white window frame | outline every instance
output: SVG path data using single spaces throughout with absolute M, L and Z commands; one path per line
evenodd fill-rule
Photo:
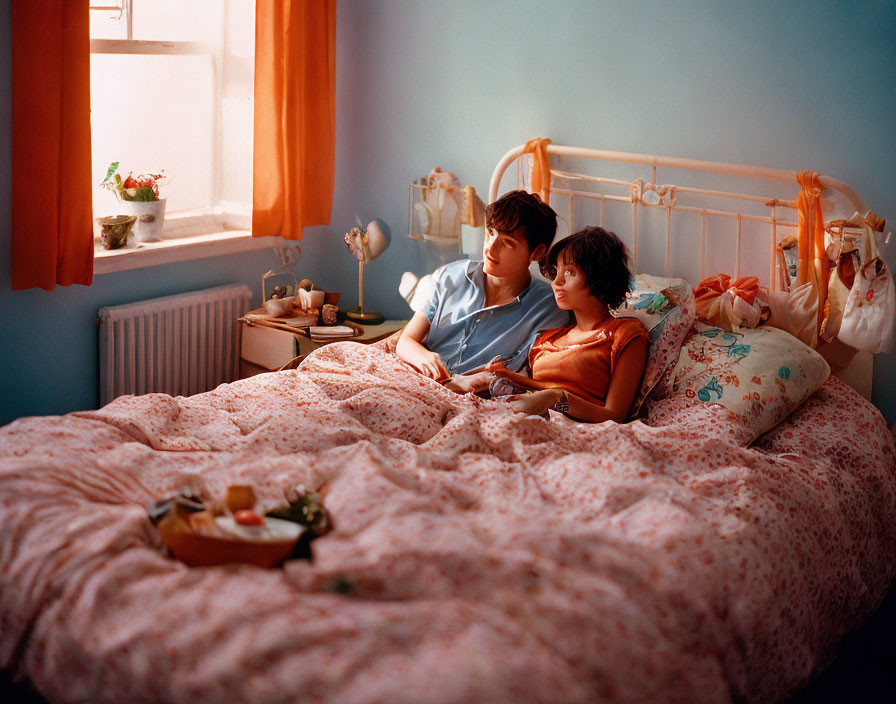
M 90 39 L 90 54 L 173 55 L 210 55 L 213 60 L 214 102 L 211 118 L 214 134 L 214 143 L 211 167 L 212 175 L 212 201 L 208 212 L 181 211 L 166 215 L 164 240 L 156 243 L 143 243 L 134 249 L 105 250 L 97 246 L 94 253 L 94 275 L 163 264 L 283 245 L 280 237 L 251 238 L 249 218 L 221 212 L 220 206 L 222 193 L 220 161 L 223 138 L 221 122 L 221 93 L 220 78 L 223 74 L 223 48 L 207 42 L 141 40 L 133 39 L 133 0 L 121 0 L 120 5 L 90 4 L 90 10 L 120 11 L 126 17 L 127 37 L 122 39 Z

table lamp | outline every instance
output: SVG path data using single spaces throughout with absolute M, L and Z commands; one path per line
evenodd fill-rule
M 384 322 L 384 317 L 380 312 L 364 308 L 363 281 L 364 266 L 385 251 L 389 244 L 389 239 L 379 221 L 373 220 L 364 227 L 355 227 L 344 235 L 344 240 L 349 250 L 359 262 L 359 306 L 345 313 L 348 318 L 361 324 L 378 324 Z

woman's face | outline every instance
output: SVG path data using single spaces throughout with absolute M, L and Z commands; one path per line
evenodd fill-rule
M 521 227 L 510 233 L 500 233 L 489 227 L 486 231 L 483 250 L 484 266 L 485 273 L 497 277 L 510 277 L 517 276 L 528 270 L 529 264 L 532 259 L 524 232 Z
M 564 310 L 573 310 L 580 309 L 596 300 L 590 289 L 582 271 L 575 263 L 566 260 L 563 253 L 557 263 L 557 271 L 551 282 L 553 293 L 558 307 Z

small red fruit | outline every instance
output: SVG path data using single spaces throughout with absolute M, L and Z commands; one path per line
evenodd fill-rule
M 233 512 L 235 522 L 241 525 L 264 525 L 264 518 L 260 516 L 250 509 L 243 509 Z

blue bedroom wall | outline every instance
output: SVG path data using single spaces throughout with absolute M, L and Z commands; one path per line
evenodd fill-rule
M 10 190 L 11 176 L 10 3 L 0 2 L 0 95 L 5 97 L 0 103 L 2 134 L 0 141 L 0 243 L 0 376 L 0 426 L 22 415 L 55 414 L 98 407 L 98 353 L 96 315 L 100 307 L 236 282 L 248 284 L 259 303 L 261 274 L 278 263 L 272 249 L 98 276 L 90 287 L 81 286 L 57 287 L 49 292 L 38 289 L 12 292 L 10 280 Z
M 535 136 L 548 136 L 555 142 L 796 169 L 811 168 L 851 183 L 877 213 L 896 224 L 896 132 L 892 127 L 896 106 L 896 43 L 896 5 L 886 0 L 859 2 L 626 2 L 419 0 L 340 0 L 338 13 L 336 190 L 331 227 L 306 229 L 299 272 L 344 295 L 345 308 L 355 304 L 358 270 L 344 250 L 341 234 L 356 221 L 380 217 L 392 228 L 393 245 L 365 271 L 365 302 L 392 317 L 407 317 L 408 309 L 396 292 L 402 271 L 426 272 L 448 258 L 448 254 L 406 238 L 408 183 L 438 164 L 485 194 L 494 164 L 507 149 Z M 9 285 L 9 97 L 0 106 L 4 137 L 0 149 L 0 245 L 0 311 L 5 339 L 0 347 L 0 424 L 23 415 L 57 413 L 95 407 L 97 398 L 95 314 L 98 307 L 236 281 L 249 283 L 258 299 L 260 275 L 275 262 L 270 251 L 205 260 L 97 277 L 93 286 L 12 292 Z M 875 359 L 875 401 L 891 423 L 896 422 L 896 370 L 892 353 Z M 9 96 L 9 2 L 0 4 L 0 94 Z M 896 239 L 883 252 L 892 266 Z
M 456 1 L 340 0 L 337 59 L 338 112 L 337 193 L 332 224 L 334 230 L 351 225 L 354 218 L 379 216 L 393 227 L 393 246 L 365 271 L 365 301 L 394 316 L 407 314 L 394 284 L 406 268 L 422 274 L 440 262 L 435 248 L 408 239 L 407 184 L 439 164 L 485 195 L 494 165 L 508 148 L 542 135 L 558 143 L 794 169 L 810 168 L 850 183 L 896 230 L 896 90 L 896 4 L 889 0 L 866 1 L 722 2 L 718 0 L 602 2 L 516 0 L 504 2 Z M 891 354 L 875 358 L 875 401 L 892 423 L 896 421 L 896 357 Z M 355 291 L 353 271 L 345 257 L 320 258 L 320 276 L 346 291 Z M 895 237 L 883 253 L 892 265 L 896 263 Z

